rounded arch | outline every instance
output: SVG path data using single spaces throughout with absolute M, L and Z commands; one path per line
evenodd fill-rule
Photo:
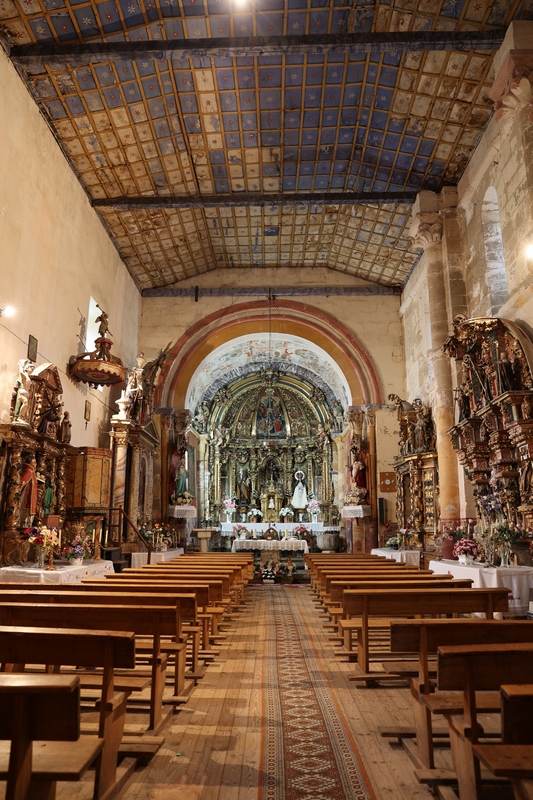
M 496 189 L 491 185 L 487 190 L 483 198 L 481 218 L 486 266 L 486 275 L 489 297 L 489 309 L 491 315 L 495 315 L 508 298 L 508 285 L 498 199 Z
M 347 327 L 330 315 L 314 307 L 292 301 L 278 300 L 267 300 L 243 303 L 227 307 L 207 316 L 187 330 L 173 346 L 162 370 L 155 399 L 157 405 L 184 409 L 188 388 L 195 372 L 203 360 L 214 350 L 239 337 L 272 332 L 286 337 L 297 336 L 324 350 L 336 364 L 346 379 L 352 405 L 384 402 L 382 382 L 372 358 L 360 341 Z

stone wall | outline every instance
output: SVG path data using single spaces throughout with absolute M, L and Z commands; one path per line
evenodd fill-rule
M 115 354 L 129 366 L 135 364 L 141 297 L 113 245 L 25 86 L 0 47 L 0 306 L 7 304 L 16 308 L 16 316 L 0 319 L 0 420 L 8 421 L 12 389 L 18 374 L 17 361 L 26 356 L 29 333 L 38 338 L 38 363 L 48 361 L 58 365 L 64 392 L 64 408 L 70 411 L 72 423 L 72 445 L 109 446 L 109 415 L 117 410 L 112 401 L 118 396 L 118 390 L 97 391 L 72 382 L 65 373 L 70 355 L 84 350 L 79 335 L 87 322 L 90 298 L 94 298 L 109 314 Z M 85 399 L 91 401 L 91 421 L 85 427 L 84 416 Z M 87 350 L 92 349 L 93 343 L 87 341 Z

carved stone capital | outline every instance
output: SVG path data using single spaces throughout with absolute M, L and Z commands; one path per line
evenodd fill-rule
M 420 247 L 424 249 L 433 244 L 440 244 L 442 240 L 442 220 L 440 214 L 436 212 L 420 212 L 415 215 L 409 232 L 413 240 L 416 247 Z
M 506 88 L 508 90 L 495 102 L 495 115 L 505 129 L 515 122 L 520 116 L 522 111 L 526 109 L 529 113 L 526 117 L 530 124 L 533 124 L 533 69 L 529 70 L 525 68 L 517 68 L 514 72 L 514 78 Z

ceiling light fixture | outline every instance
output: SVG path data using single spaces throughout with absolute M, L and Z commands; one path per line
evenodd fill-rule
M 16 312 L 14 307 L 7 305 L 5 305 L 0 307 L 0 317 L 3 316 L 10 317 L 14 316 Z
M 526 254 L 526 258 L 531 259 L 533 260 L 533 244 L 530 244 L 530 245 L 526 247 L 525 254 Z

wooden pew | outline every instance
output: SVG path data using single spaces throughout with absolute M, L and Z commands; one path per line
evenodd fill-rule
M 385 561 L 378 564 L 371 562 L 367 563 L 359 562 L 355 566 L 337 568 L 326 565 L 317 566 L 311 574 L 311 578 L 310 583 L 312 591 L 318 594 L 325 585 L 326 576 L 337 576 L 341 578 L 362 572 L 373 572 L 381 574 L 388 574 L 408 572 L 414 572 L 418 573 L 418 569 L 410 565 L 396 562 L 387 562 Z
M 392 622 L 390 628 L 390 650 L 394 653 L 412 653 L 418 656 L 413 676 L 407 675 L 410 685 L 415 728 L 379 728 L 382 736 L 400 741 L 417 767 L 429 769 L 434 769 L 434 747 L 432 725 L 432 712 L 446 707 L 446 703 L 455 702 L 463 697 L 444 697 L 431 693 L 432 679 L 436 674 L 436 662 L 430 662 L 430 656 L 436 656 L 438 646 L 472 644 L 497 644 L 519 642 L 533 642 L 533 626 L 526 620 L 487 620 L 471 618 L 467 619 L 429 619 Z M 389 664 L 393 672 L 397 670 L 398 664 Z M 411 739 L 416 735 L 416 747 Z
M 0 780 L 7 781 L 6 800 L 28 800 L 39 797 L 55 800 L 57 780 L 79 780 L 102 750 L 104 740 L 93 737 L 80 737 L 80 694 L 79 679 L 71 676 L 3 674 L 0 678 L 0 739 L 5 741 L 0 742 Z
M 0 625 L 44 627 L 49 628 L 73 628 L 83 620 L 83 626 L 89 630 L 103 630 L 131 632 L 139 636 L 148 637 L 152 640 L 151 667 L 151 679 L 149 709 L 149 730 L 156 732 L 174 709 L 168 705 L 164 716 L 163 699 L 167 661 L 167 656 L 161 651 L 161 635 L 174 636 L 176 631 L 176 609 L 169 606 L 136 606 L 133 614 L 131 605 L 117 606 L 90 604 L 85 605 L 81 616 L 79 605 L 0 603 Z
M 376 673 L 369 674 L 369 632 L 375 628 L 390 630 L 390 618 L 413 616 L 424 614 L 436 616 L 479 612 L 486 614 L 487 618 L 492 619 L 495 612 L 508 610 L 508 589 L 449 589 L 390 589 L 390 587 L 383 590 L 344 590 L 343 611 L 347 617 L 360 616 L 360 620 L 347 619 L 339 621 L 339 625 L 347 639 L 344 644 L 350 645 L 353 632 L 357 632 L 357 659 L 360 675 L 350 677 L 355 680 L 376 680 Z M 391 656 L 389 650 L 373 655 L 373 659 Z
M 480 764 L 474 753 L 473 745 L 477 744 L 482 731 L 477 714 L 477 692 L 499 692 L 500 687 L 507 683 L 527 683 L 533 673 L 533 643 L 521 644 L 443 646 L 438 648 L 437 659 L 437 686 L 440 691 L 463 691 L 463 703 L 460 712 L 446 710 L 444 714 L 448 722 L 452 755 L 461 800 L 481 800 L 481 781 Z M 439 787 L 439 793 L 443 800 L 456 800 L 456 796 L 450 786 Z M 498 693 L 492 711 L 499 711 L 500 703 Z M 415 771 L 417 778 L 426 777 Z
M 533 684 L 523 684 L 519 685 L 502 685 L 501 693 L 502 744 L 474 744 L 473 748 L 476 758 L 495 775 L 507 778 L 512 782 L 516 800 L 533 800 L 533 728 L 531 724 L 533 717 Z
M 127 692 L 117 690 L 116 669 L 133 669 L 135 662 L 135 643 L 133 633 L 107 631 L 102 625 L 102 630 L 85 631 L 73 628 L 65 630 L 34 627 L 4 627 L 0 628 L 0 664 L 4 664 L 4 669 L 10 669 L 9 665 L 17 665 L 16 669 L 21 670 L 25 664 L 41 665 L 53 668 L 74 665 L 92 669 L 101 668 L 99 699 L 97 705 L 99 718 L 98 727 L 98 736 L 104 743 L 96 765 L 94 800 L 111 800 L 124 786 L 135 768 L 136 762 L 134 758 L 124 758 L 117 767 L 118 754 L 123 737 Z M 39 765 L 44 775 L 50 777 L 54 762 L 47 764 L 45 758 L 45 763 Z M 82 674 L 78 680 L 84 685 Z M 0 727 L 3 717 L 0 713 Z
M 186 643 L 182 641 L 182 609 L 189 607 L 196 608 L 195 596 L 191 595 L 175 593 L 167 594 L 143 592 L 134 596 L 128 593 L 106 592 L 90 593 L 86 590 L 70 590 L 58 591 L 53 590 L 32 592 L 25 591 L 22 595 L 16 590 L 0 590 L 0 604 L 21 603 L 37 603 L 65 604 L 134 606 L 162 606 L 167 605 L 176 611 L 176 628 L 174 633 L 172 645 L 161 646 L 163 651 L 174 656 L 174 696 L 184 703 L 194 685 L 194 681 L 187 681 L 185 673 L 186 664 L 185 660 L 186 648 Z M 138 643 L 137 652 L 146 652 L 146 648 L 141 648 Z

